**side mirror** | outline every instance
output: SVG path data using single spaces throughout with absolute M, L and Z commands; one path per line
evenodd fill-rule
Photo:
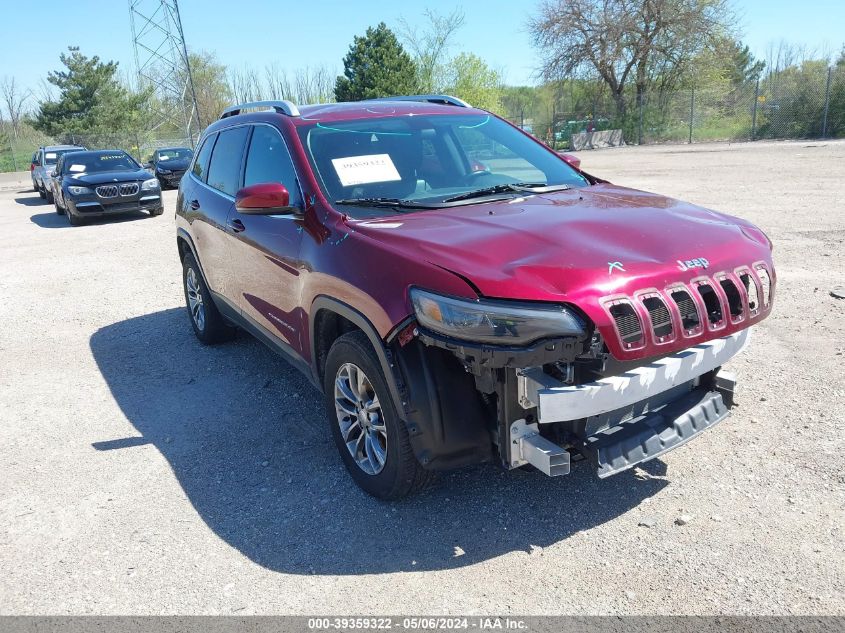
M 154 166 L 152 162 L 153 161 L 149 161 L 145 163 L 144 166 L 147 169 L 152 169 Z
M 562 159 L 570 165 L 576 169 L 580 169 L 581 163 L 581 159 L 571 154 L 566 153 L 562 152 L 558 152 Z
M 279 182 L 253 184 L 236 192 L 235 205 L 238 212 L 245 215 L 268 215 L 298 213 L 299 209 L 290 206 L 290 197 L 287 188 Z
M 58 174 L 55 170 L 51 172 L 50 176 L 54 178 L 58 176 Z

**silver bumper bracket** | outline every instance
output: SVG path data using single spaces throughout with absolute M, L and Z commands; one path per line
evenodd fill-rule
M 511 426 L 511 468 L 515 468 L 526 464 L 530 464 L 548 476 L 557 476 L 569 474 L 570 470 L 570 456 L 568 451 L 541 436 L 537 424 L 527 424 L 525 420 L 521 419 L 514 422 Z

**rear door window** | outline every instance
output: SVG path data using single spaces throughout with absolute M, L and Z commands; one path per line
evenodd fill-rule
M 287 149 L 279 132 L 267 125 L 256 125 L 250 143 L 246 164 L 244 179 L 244 186 L 265 183 L 281 183 L 287 188 L 290 196 L 290 206 L 302 207 L 302 202 L 297 181 L 296 172 Z
M 210 158 L 217 136 L 217 134 L 212 134 L 207 136 L 200 149 L 192 169 L 192 174 L 204 183 L 206 179 Z
M 244 147 L 249 130 L 249 126 L 242 126 L 221 131 L 213 150 L 208 170 L 207 184 L 220 191 L 231 196 L 235 195 L 239 187 Z

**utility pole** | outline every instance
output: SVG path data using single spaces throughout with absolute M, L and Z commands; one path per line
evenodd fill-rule
M 757 110 L 759 98 L 759 77 L 756 82 L 755 91 L 752 114 L 751 141 L 755 141 L 756 130 L 756 126 Z
M 695 93 L 694 88 L 691 89 L 690 106 L 690 112 L 689 135 L 689 139 L 688 141 L 691 145 L 693 138 L 693 129 L 694 107 L 695 100 L 694 93 Z
M 140 87 L 151 91 L 151 103 L 154 119 L 148 129 L 161 135 L 182 130 L 186 143 L 192 147 L 201 130 L 200 114 L 177 0 L 128 0 L 136 67 Z
M 822 138 L 827 138 L 827 131 L 828 117 L 830 97 L 830 91 L 832 71 L 832 66 L 829 66 L 828 69 L 825 93 L 825 99 L 823 123 L 822 134 Z

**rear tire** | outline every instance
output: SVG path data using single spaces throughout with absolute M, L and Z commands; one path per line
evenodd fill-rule
M 359 487 L 372 496 L 386 500 L 397 499 L 422 489 L 433 479 L 433 473 L 423 469 L 413 453 L 405 424 L 397 414 L 377 356 L 367 336 L 361 330 L 344 334 L 334 342 L 327 357 L 324 381 L 325 404 L 332 435 L 346 468 Z
M 204 344 L 210 345 L 230 340 L 235 336 L 235 328 L 228 324 L 220 313 L 213 301 L 200 269 L 193 255 L 189 253 L 183 258 L 183 284 L 188 314 L 196 336 Z
M 159 216 L 163 214 L 164 211 L 163 206 L 162 208 L 155 210 L 149 210 L 148 212 L 151 218 L 152 217 Z

